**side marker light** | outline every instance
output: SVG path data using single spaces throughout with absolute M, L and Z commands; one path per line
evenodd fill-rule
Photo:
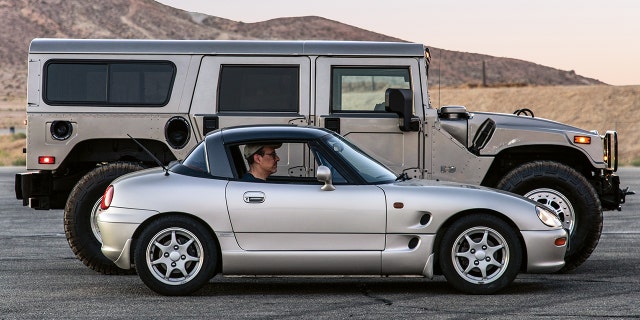
M 557 238 L 554 242 L 555 245 L 561 247 L 559 246 L 563 246 L 566 245 L 567 241 L 567 238 L 565 237 L 560 237 L 562 238 Z
M 590 144 L 591 142 L 591 137 L 585 136 L 574 136 L 574 143 L 579 144 Z

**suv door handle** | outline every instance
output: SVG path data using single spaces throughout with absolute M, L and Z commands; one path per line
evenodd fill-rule
M 265 196 L 263 192 L 257 191 L 249 191 L 244 193 L 243 198 L 244 202 L 247 203 L 263 203 L 265 199 Z

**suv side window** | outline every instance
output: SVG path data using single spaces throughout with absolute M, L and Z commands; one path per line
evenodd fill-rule
M 47 63 L 44 69 L 44 100 L 51 105 L 138 106 L 164 106 L 169 102 L 170 94 L 176 71 L 175 65 L 167 61 L 136 61 L 132 62 L 114 61 L 74 61 L 54 60 Z
M 222 65 L 220 73 L 220 78 L 218 102 L 219 112 L 299 112 L 299 66 L 290 66 Z
M 331 71 L 331 112 L 385 112 L 385 90 L 389 88 L 411 89 L 410 74 L 409 69 L 404 67 L 399 68 L 385 67 L 366 68 L 360 67 L 333 67 Z

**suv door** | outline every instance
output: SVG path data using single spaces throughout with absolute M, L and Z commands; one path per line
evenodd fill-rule
M 315 109 L 318 116 L 318 125 L 336 131 L 346 137 L 368 153 L 397 173 L 407 172 L 410 177 L 422 177 L 419 152 L 422 138 L 418 131 L 400 131 L 399 124 L 401 120 L 397 114 L 385 110 L 385 92 L 388 88 L 411 89 L 413 93 L 414 115 L 420 119 L 424 119 L 421 94 L 424 85 L 421 81 L 418 59 L 408 58 L 339 58 L 319 57 L 316 63 L 317 68 Z
M 226 56 L 204 56 L 202 60 L 199 74 L 196 83 L 191 112 L 196 124 L 196 134 L 202 136 L 215 129 L 239 125 L 262 124 L 308 124 L 310 115 L 310 60 L 306 57 L 248 57 Z

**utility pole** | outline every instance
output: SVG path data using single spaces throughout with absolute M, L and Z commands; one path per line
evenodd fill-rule
M 486 62 L 484 59 L 482 62 L 482 85 L 483 87 L 487 87 L 486 74 Z

